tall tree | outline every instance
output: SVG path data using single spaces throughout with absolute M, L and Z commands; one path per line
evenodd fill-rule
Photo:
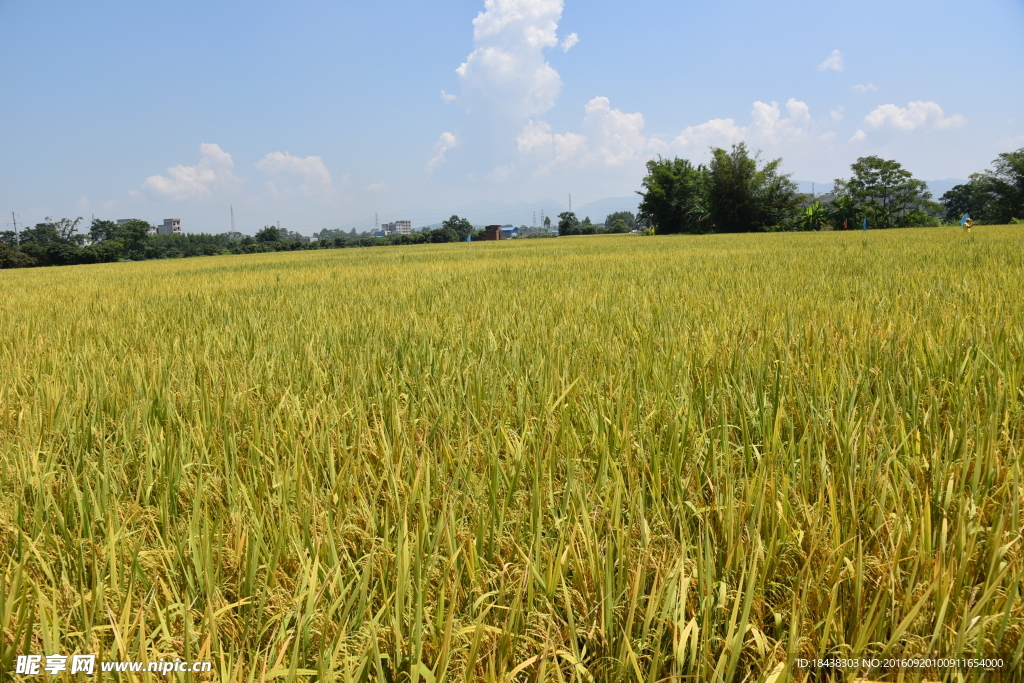
M 950 220 L 958 220 L 965 214 L 969 214 L 973 220 L 986 220 L 989 207 L 992 201 L 992 196 L 988 191 L 983 181 L 975 179 L 963 184 L 958 184 L 943 194 L 939 201 L 945 209 L 945 217 Z
M 622 220 L 631 231 L 636 225 L 636 218 L 632 211 L 618 211 L 607 214 L 604 224 L 607 228 L 611 226 L 618 220 Z
M 745 143 L 741 142 L 733 145 L 730 151 L 719 148 L 713 149 L 709 168 L 708 191 L 708 210 L 717 232 L 741 232 L 777 229 L 790 223 L 798 211 L 797 187 L 788 174 L 780 173 L 781 159 L 772 160 L 759 167 L 759 154 L 750 155 Z
M 839 179 L 835 181 L 836 195 L 852 197 L 860 213 L 865 214 L 877 228 L 907 227 L 923 212 L 936 212 L 939 206 L 931 201 L 932 196 L 925 182 L 915 178 L 896 161 L 883 159 L 877 156 L 859 157 L 851 166 L 854 175 L 848 180 Z
M 93 243 L 97 243 L 115 239 L 117 230 L 117 225 L 114 221 L 97 219 L 93 218 L 89 230 L 89 238 Z
M 563 212 L 558 215 L 559 220 L 558 227 L 558 232 L 560 236 L 571 235 L 576 235 L 580 234 L 580 223 L 574 212 Z
M 459 241 L 465 241 L 467 237 L 471 235 L 474 230 L 472 225 L 468 219 L 462 218 L 453 214 L 450 218 L 442 222 L 442 228 L 454 231 L 458 236 Z
M 707 231 L 706 211 L 702 211 L 707 172 L 702 166 L 695 166 L 687 159 L 666 159 L 660 157 L 647 162 L 647 176 L 642 180 L 643 190 L 636 193 L 642 196 L 634 224 L 638 221 L 654 227 L 655 234 L 694 233 Z
M 280 230 L 274 226 L 266 226 L 257 232 L 255 236 L 256 242 L 265 243 L 270 243 L 282 241 L 283 238 Z
M 994 168 L 972 177 L 972 181 L 978 182 L 991 197 L 987 218 L 993 222 L 1006 223 L 1013 219 L 1024 219 L 1024 147 L 1016 151 L 1001 154 L 992 162 Z
M 129 255 L 136 258 L 142 257 L 145 245 L 149 238 L 149 232 L 151 227 L 147 221 L 137 219 L 133 219 L 124 223 L 117 224 L 117 228 L 115 234 L 116 239 L 121 241 Z

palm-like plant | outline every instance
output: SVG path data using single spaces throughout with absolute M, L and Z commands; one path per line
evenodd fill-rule
M 803 214 L 799 219 L 799 223 L 802 229 L 807 230 L 820 230 L 827 220 L 827 214 L 825 209 L 819 201 L 815 201 L 807 206 Z

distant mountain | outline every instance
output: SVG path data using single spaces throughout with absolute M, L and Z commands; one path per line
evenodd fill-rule
M 638 194 L 630 197 L 612 197 L 591 201 L 573 210 L 581 221 L 589 216 L 593 223 L 602 223 L 609 214 L 619 211 L 630 211 L 636 214 L 640 198 Z

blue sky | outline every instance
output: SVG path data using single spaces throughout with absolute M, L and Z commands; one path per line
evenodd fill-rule
M 534 209 L 558 212 L 572 192 L 574 208 L 607 197 L 630 197 L 640 186 L 645 161 L 659 154 L 704 160 L 709 146 L 741 140 L 784 163 L 795 179 L 826 183 L 843 175 L 858 156 L 873 154 L 898 159 L 920 179 L 962 178 L 986 167 L 998 153 L 1024 147 L 1024 0 L 961 2 L 910 0 L 839 2 L 485 0 L 445 2 L 160 2 L 75 2 L 0 0 L 0 94 L 0 210 L 30 224 L 49 216 L 140 217 L 154 222 L 180 216 L 187 230 L 227 231 L 233 205 L 237 229 L 249 233 L 273 221 L 307 234 L 325 227 L 371 227 L 375 211 L 382 221 L 407 218 L 426 226 L 458 210 L 477 222 L 530 222 Z

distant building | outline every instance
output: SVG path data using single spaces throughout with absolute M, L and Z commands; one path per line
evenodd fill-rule
M 501 229 L 501 239 L 508 239 L 519 236 L 519 229 L 512 226 L 502 226 Z
M 410 220 L 400 220 L 390 223 L 386 223 L 381 226 L 385 235 L 408 235 L 412 233 L 412 225 Z
M 169 219 L 164 219 L 163 224 L 154 227 L 155 233 L 153 234 L 166 235 L 178 235 L 182 234 L 181 227 L 181 218 L 171 218 Z
M 502 239 L 502 227 L 499 225 L 490 225 L 485 227 L 484 240 L 487 241 L 496 241 Z
M 154 235 L 178 235 L 182 234 L 181 227 L 181 218 L 172 218 L 170 219 L 164 219 L 163 223 L 159 225 L 150 225 L 149 230 L 149 234 Z M 133 218 L 135 219 L 117 219 L 116 224 L 125 224 L 134 221 L 148 222 L 141 219 Z

